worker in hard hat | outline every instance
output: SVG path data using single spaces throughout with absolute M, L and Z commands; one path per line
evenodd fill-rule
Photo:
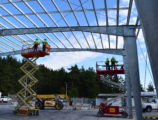
M 39 42 L 37 38 L 34 42 L 34 47 L 33 45 L 34 51 L 35 52 L 36 52 L 38 48 Z
M 116 66 L 116 60 L 113 56 L 111 59 L 111 69 L 114 70 L 116 69 L 115 64 Z
M 106 63 L 105 61 L 106 66 L 106 70 L 110 70 L 109 61 L 110 63 L 109 58 L 106 58 Z
M 46 49 L 47 40 L 45 38 L 42 42 L 43 46 L 43 51 L 47 50 Z

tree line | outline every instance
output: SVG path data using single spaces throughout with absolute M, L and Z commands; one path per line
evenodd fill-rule
M 72 66 L 67 70 L 63 68 L 56 70 L 50 69 L 46 67 L 43 65 L 39 65 L 39 70 L 35 73 L 35 77 L 39 80 L 37 84 L 33 87 L 37 94 L 65 94 L 67 87 L 67 92 L 69 96 L 74 97 L 87 97 L 92 98 L 96 97 L 98 93 L 119 93 L 123 91 L 119 90 L 121 89 L 115 88 L 107 84 L 103 84 L 102 82 L 96 80 L 96 73 L 94 69 L 90 67 L 91 68 L 85 69 L 84 67 L 80 68 L 76 65 Z M 23 87 L 18 83 L 18 79 L 20 79 L 24 74 L 20 69 L 20 67 L 24 64 L 25 60 L 20 61 L 15 58 L 9 56 L 7 57 L 0 58 L 0 91 L 4 94 L 2 95 L 15 94 Z M 112 81 L 119 83 L 123 83 L 123 78 L 116 75 L 112 77 Z

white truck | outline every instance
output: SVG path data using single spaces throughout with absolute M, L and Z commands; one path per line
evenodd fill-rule
M 0 101 L 2 103 L 6 103 L 12 100 L 12 99 L 6 96 L 1 96 Z
M 158 109 L 158 99 L 154 98 L 150 99 L 148 101 L 144 102 L 142 102 L 142 107 L 144 112 L 151 112 L 153 110 Z

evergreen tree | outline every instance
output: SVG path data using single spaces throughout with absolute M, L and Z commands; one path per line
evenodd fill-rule
M 144 92 L 145 91 L 142 85 L 143 84 L 139 84 L 141 85 L 141 92 Z
M 147 91 L 150 92 L 154 91 L 154 88 L 152 84 L 150 83 L 148 86 Z
M 40 81 L 34 86 L 33 85 L 34 90 L 39 94 L 59 94 L 57 93 L 66 94 L 65 83 L 67 83 L 67 90 L 69 95 L 73 97 L 88 97 L 92 98 L 96 97 L 98 93 L 114 93 L 121 92 L 120 90 L 111 86 L 107 84 L 103 84 L 102 82 L 98 82 L 96 79 L 96 73 L 93 68 L 91 68 L 85 69 L 84 67 L 80 68 L 76 65 L 70 67 L 68 72 L 63 68 L 56 70 L 49 69 L 43 65 L 39 65 L 39 70 L 35 73 L 35 77 Z M 15 58 L 9 56 L 7 57 L 0 58 L 0 91 L 4 94 L 2 95 L 15 94 L 23 87 L 19 84 L 18 80 L 25 74 L 20 70 L 20 67 L 24 64 L 25 60 L 19 61 Z M 111 79 L 117 83 L 121 83 L 122 80 L 123 79 L 117 76 L 115 76 Z

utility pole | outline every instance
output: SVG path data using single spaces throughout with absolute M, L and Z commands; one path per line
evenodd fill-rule
M 65 82 L 65 93 L 67 97 L 67 82 Z

